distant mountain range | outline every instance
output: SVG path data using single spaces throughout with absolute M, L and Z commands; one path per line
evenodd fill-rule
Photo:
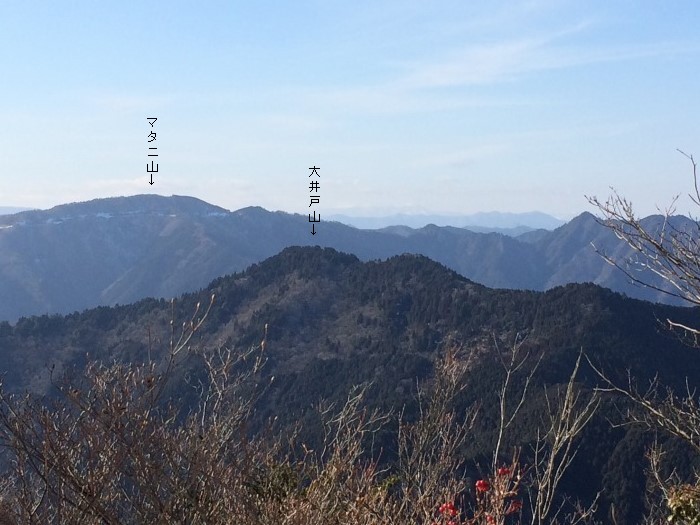
M 18 207 L 0 206 L 0 215 L 8 215 L 18 213 L 24 211 L 30 210 L 32 208 Z
M 587 212 L 553 231 L 535 230 L 513 237 L 495 233 L 478 233 L 462 228 L 430 225 L 417 229 L 404 226 L 369 231 L 326 220 L 317 225 L 318 234 L 311 236 L 308 217 L 250 207 L 232 212 L 191 197 L 143 195 L 131 197 L 102 199 L 0 217 L 0 320 L 15 320 L 22 316 L 47 313 L 67 313 L 99 305 L 126 304 L 145 297 L 170 297 L 201 288 L 218 276 L 240 271 L 293 245 L 321 245 L 354 254 L 362 260 L 382 259 L 404 253 L 422 254 L 443 264 L 470 279 L 490 287 L 541 290 L 572 282 L 593 282 L 634 297 L 657 301 L 668 300 L 662 293 L 630 285 L 623 274 L 605 262 L 592 248 L 591 243 L 619 259 L 632 255 L 628 247 L 597 222 L 594 216 Z M 658 221 L 659 217 L 649 217 L 648 222 Z
M 419 228 L 429 225 L 461 227 L 480 232 L 495 232 L 514 235 L 527 231 L 541 229 L 551 230 L 564 224 L 566 222 L 541 212 L 514 213 L 494 212 L 481 212 L 475 214 L 461 215 L 397 214 L 379 217 L 360 217 L 338 214 L 330 214 L 327 219 L 364 229 L 379 229 L 394 226 L 407 226 L 413 228 Z

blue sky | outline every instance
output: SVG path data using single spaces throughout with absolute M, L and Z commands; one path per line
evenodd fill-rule
M 448 1 L 146 2 L 6 2 L 0 4 L 0 205 L 43 207 L 100 197 L 146 193 L 191 195 L 231 209 L 252 205 L 301 213 L 308 211 L 308 167 L 321 167 L 321 211 L 379 215 L 400 212 L 460 213 L 541 210 L 565 219 L 590 208 L 583 195 L 608 196 L 611 185 L 632 200 L 641 214 L 649 214 L 691 188 L 691 165 L 675 148 L 699 155 L 700 5 L 694 1 Z M 145 169 L 149 116 L 158 116 L 159 171 L 151 188 Z M 687 199 L 680 199 L 679 212 L 691 209 Z

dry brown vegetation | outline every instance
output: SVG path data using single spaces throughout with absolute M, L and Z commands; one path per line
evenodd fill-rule
M 172 338 L 166 363 L 112 364 L 90 363 L 79 376 L 59 383 L 59 396 L 51 401 L 0 394 L 0 437 L 4 449 L 3 518 L 9 523 L 132 524 L 369 524 L 576 523 L 591 520 L 591 508 L 565 516 L 561 498 L 555 498 L 560 477 L 575 453 L 572 443 L 597 406 L 595 399 L 580 401 L 573 374 L 567 390 L 557 398 L 551 421 L 542 432 L 532 465 L 521 464 L 518 449 L 510 452 L 512 460 L 503 464 L 500 437 L 492 464 L 476 484 L 465 476 L 459 448 L 470 438 L 478 406 L 461 415 L 453 412 L 454 397 L 462 390 L 472 354 L 450 343 L 437 361 L 433 378 L 419 388 L 420 418 L 411 424 L 399 416 L 366 409 L 363 386 L 350 392 L 343 407 L 319 406 L 326 434 L 321 450 L 310 450 L 293 435 L 284 439 L 268 433 L 251 436 L 247 425 L 257 397 L 265 386 L 260 383 L 265 343 L 241 353 L 227 349 L 201 350 L 190 347 L 192 337 L 205 320 L 209 310 L 185 323 L 179 341 Z M 185 356 L 199 358 L 205 372 L 189 382 L 198 400 L 191 408 L 166 397 Z M 398 460 L 392 466 L 382 466 L 367 449 L 375 433 L 394 417 L 398 418 Z M 501 437 L 509 431 L 509 423 L 523 404 L 506 400 L 514 394 L 507 380 L 501 392 Z M 526 361 L 518 341 L 502 362 L 509 379 Z M 527 394 L 527 388 L 515 396 L 522 400 Z

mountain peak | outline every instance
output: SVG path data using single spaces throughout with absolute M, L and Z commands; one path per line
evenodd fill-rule
M 576 216 L 567 223 L 561 226 L 568 226 L 585 224 L 598 223 L 599 219 L 593 214 L 587 211 L 585 211 L 580 214 Z
M 65 209 L 72 209 L 89 212 L 120 213 L 135 213 L 144 212 L 170 214 L 177 213 L 200 214 L 214 212 L 228 212 L 225 209 L 208 203 L 195 197 L 174 195 L 170 196 L 165 196 L 154 194 L 140 194 L 132 196 L 104 198 L 78 203 L 74 203 L 56 207 L 48 211 L 57 211 Z
M 271 214 L 272 212 L 260 206 L 248 206 L 234 211 L 233 214 L 237 216 L 241 216 L 258 217 Z

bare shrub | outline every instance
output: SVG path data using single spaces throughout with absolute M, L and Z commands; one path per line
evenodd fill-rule
M 576 523 L 590 514 L 590 508 L 565 521 L 553 503 L 561 476 L 575 453 L 573 442 L 597 406 L 593 400 L 582 401 L 575 384 L 578 361 L 567 388 L 558 396 L 534 452 L 535 463 L 523 467 L 516 448 L 508 465 L 497 466 L 505 434 L 525 401 L 531 375 L 512 412 L 508 412 L 512 376 L 524 365 L 520 342 L 514 345 L 510 358 L 501 360 L 507 377 L 500 395 L 500 425 L 491 471 L 470 488 L 461 455 L 478 413 L 476 406 L 459 416 L 454 410 L 455 398 L 465 387 L 465 376 L 473 365 L 473 355 L 450 343 L 436 362 L 433 379 L 419 386 L 419 418 L 410 424 L 399 414 L 397 464 L 384 467 L 365 450 L 366 444 L 393 416 L 366 408 L 366 386 L 353 389 L 342 407 L 319 406 L 325 429 L 323 446 L 317 451 L 307 449 L 297 460 L 294 434 L 288 444 L 273 436 L 251 436 L 248 425 L 258 395 L 266 385 L 261 378 L 265 343 L 240 353 L 228 349 L 200 350 L 189 345 L 210 309 L 184 324 L 179 340 L 173 336 L 165 363 L 90 363 L 78 377 L 58 385 L 60 394 L 53 401 L 0 393 L 0 441 L 5 451 L 4 502 L 0 517 L 9 523 L 134 524 L 164 524 L 397 525 L 446 525 L 518 523 L 526 517 L 523 501 L 530 497 L 532 523 Z M 191 405 L 167 397 L 173 382 L 185 359 L 198 361 L 198 373 L 189 375 L 189 389 L 196 394 Z M 473 507 L 462 496 L 475 491 Z
M 635 251 L 638 256 L 626 261 L 615 260 L 603 253 L 604 258 L 623 272 L 634 282 L 682 299 L 693 305 L 700 305 L 700 222 L 696 219 L 681 221 L 674 219 L 676 198 L 663 214 L 661 222 L 653 228 L 646 227 L 634 211 L 632 203 L 614 192 L 604 203 L 593 196 L 588 199 L 602 214 L 600 222 Z M 628 423 L 639 424 L 653 430 L 661 430 L 684 441 L 700 453 L 700 408 L 696 390 L 688 384 L 685 394 L 680 396 L 668 389 L 661 388 L 656 379 L 647 390 L 639 391 L 630 379 L 627 385 L 616 385 L 600 370 L 596 370 L 607 386 L 604 390 L 620 394 L 632 401 L 638 410 L 631 410 L 626 413 Z M 700 477 L 696 473 L 694 485 L 683 484 L 678 477 L 663 478 L 660 474 L 663 449 L 658 445 L 648 452 L 650 476 L 657 482 L 655 489 L 663 494 L 667 508 L 668 521 L 675 523 L 700 523 Z M 698 347 L 700 343 L 700 329 L 667 318 L 668 327 L 681 333 L 688 344 Z M 700 187 L 698 183 L 697 164 L 693 156 L 680 151 L 691 162 L 693 174 L 693 188 L 689 196 L 694 205 L 700 207 Z M 639 268 L 648 270 L 665 282 L 667 287 L 660 287 L 640 277 Z M 658 515 L 657 503 L 651 502 L 651 514 Z
M 255 349 L 239 354 L 226 350 L 197 353 L 207 374 L 199 386 L 199 405 L 186 412 L 174 401 L 163 400 L 162 395 L 177 366 L 176 359 L 203 322 L 203 318 L 185 325 L 181 339 L 173 345 L 163 371 L 153 362 L 138 364 L 89 364 L 78 380 L 59 385 L 59 397 L 51 402 L 0 393 L 0 438 L 8 465 L 10 514 L 17 523 L 108 523 L 208 523 L 250 522 L 256 508 L 255 498 L 246 487 L 252 464 L 264 462 L 266 451 L 246 437 L 246 425 L 252 406 L 252 396 L 241 396 L 263 363 Z M 238 364 L 252 358 L 252 365 L 242 372 L 231 374 Z

